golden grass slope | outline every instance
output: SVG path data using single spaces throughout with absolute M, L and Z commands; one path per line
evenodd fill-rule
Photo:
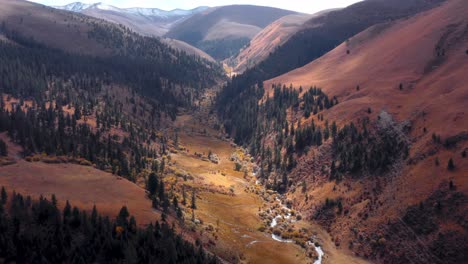
M 451 0 L 436 8 L 406 19 L 374 26 L 353 37 L 322 57 L 303 67 L 265 82 L 267 93 L 272 95 L 271 84 L 278 83 L 307 88 L 315 85 L 322 88 L 329 95 L 338 97 L 340 104 L 324 112 L 324 119 L 343 125 L 367 116 L 374 120 L 381 111 L 387 111 L 397 122 L 410 121 L 411 129 L 408 135 L 411 145 L 409 157 L 399 170 L 392 171 L 395 177 L 379 177 L 375 180 L 366 178 L 359 180 L 346 179 L 341 182 L 329 182 L 327 176 L 293 173 L 290 177 L 296 181 L 296 190 L 303 179 L 309 186 L 307 193 L 312 202 L 305 202 L 303 193 L 292 191 L 289 195 L 297 208 L 311 213 L 327 198 L 343 198 L 350 207 L 350 216 L 336 219 L 328 231 L 346 249 L 351 235 L 351 228 L 358 226 L 361 231 L 369 233 L 380 232 L 377 227 L 391 221 L 397 221 L 409 206 L 425 201 L 433 192 L 441 188 L 447 188 L 449 181 L 453 181 L 457 191 L 468 194 L 468 159 L 461 156 L 462 151 L 468 149 L 468 141 L 462 139 L 455 147 L 447 148 L 432 141 L 432 133 L 440 135 L 443 142 L 446 138 L 468 133 L 468 53 L 468 6 L 464 0 Z M 383 191 L 376 197 L 380 204 L 366 220 L 362 220 L 361 215 L 367 212 L 365 194 L 380 185 Z M 298 167 L 307 170 L 307 161 L 315 160 L 314 152 L 298 161 Z M 452 157 L 457 168 L 453 171 L 447 171 L 447 163 Z M 460 226 L 450 223 L 450 227 L 443 226 L 441 230 L 459 230 Z M 368 254 L 368 252 L 356 248 L 349 250 L 357 254 Z M 372 111 L 371 115 L 367 113 L 369 107 Z M 467 205 L 460 205 L 461 211 Z
M 40 162 L 28 162 L 20 158 L 20 154 L 21 148 L 9 140 L 6 133 L 1 133 L 0 138 L 7 142 L 10 157 L 16 160 L 15 164 L 0 167 L 0 186 L 4 186 L 10 192 L 14 191 L 26 195 L 30 195 L 33 199 L 37 199 L 42 195 L 48 198 L 54 193 L 60 203 L 59 206 L 63 207 L 66 201 L 69 200 L 71 204 L 85 210 L 91 210 L 95 204 L 99 212 L 112 218 L 117 215 L 122 206 L 127 206 L 131 214 L 134 215 L 140 225 L 145 225 L 160 219 L 160 212 L 152 209 L 152 204 L 144 189 L 129 181 L 117 176 L 102 171 L 89 166 L 83 166 L 75 164 L 66 163 L 58 164 L 51 164 Z
M 308 14 L 294 14 L 282 17 L 269 25 L 261 31 L 251 40 L 249 45 L 240 52 L 235 59 L 236 67 L 233 69 L 240 74 L 248 68 L 256 65 L 268 57 L 270 53 L 274 52 L 276 48 L 282 45 L 290 39 L 295 33 L 304 28 L 304 24 L 311 19 L 321 16 L 332 10 L 325 10 L 312 15 Z
M 370 28 L 350 39 L 322 57 L 303 67 L 265 82 L 267 89 L 274 83 L 292 84 L 298 87 L 318 86 L 331 96 L 338 96 L 341 103 L 326 114 L 329 119 L 348 120 L 361 114 L 363 109 L 370 107 L 376 112 L 384 109 L 396 115 L 400 120 L 413 118 L 418 113 L 425 112 L 427 121 L 425 125 L 429 130 L 436 130 L 443 135 L 448 135 L 468 128 L 468 121 L 464 112 L 467 106 L 468 90 L 466 85 L 468 81 L 468 56 L 466 52 L 468 41 L 468 6 L 464 0 L 453 0 L 433 10 L 425 12 L 408 19 L 403 19 L 391 24 L 378 25 Z M 440 51 L 435 50 L 437 46 L 441 46 Z M 402 83 L 402 90 L 398 89 Z M 355 89 L 359 85 L 360 90 Z

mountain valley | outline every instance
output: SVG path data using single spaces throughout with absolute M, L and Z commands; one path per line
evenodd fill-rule
M 188 9 L 124 8 L 102 3 L 75 3 L 47 6 L 21 0 L 0 0 L 0 263 L 311 263 L 315 264 L 342 263 L 468 263 L 468 122 L 466 111 L 468 104 L 468 6 L 465 0 L 366 0 L 351 5 L 308 14 L 268 6 L 234 5 Z

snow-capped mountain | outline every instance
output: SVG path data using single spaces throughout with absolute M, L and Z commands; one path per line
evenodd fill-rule
M 164 10 L 156 8 L 143 8 L 139 7 L 127 8 L 120 8 L 100 2 L 92 4 L 87 4 L 79 2 L 75 2 L 62 6 L 53 6 L 54 8 L 59 9 L 76 12 L 85 13 L 92 10 L 110 11 L 130 15 L 137 15 L 147 17 L 159 18 L 164 19 L 168 19 L 176 17 L 186 17 L 205 10 L 209 7 L 198 7 L 190 10 L 176 9 L 169 11 Z
M 53 6 L 54 8 L 59 9 L 76 12 L 80 12 L 85 9 L 89 8 L 92 4 L 87 4 L 79 2 L 75 2 L 62 6 Z
M 169 11 L 163 10 L 156 8 L 143 8 L 139 7 L 129 8 L 120 8 L 100 2 L 92 4 L 87 4 L 79 2 L 75 2 L 62 6 L 54 6 L 54 8 L 80 13 L 112 22 L 124 25 L 132 29 L 141 34 L 153 36 L 162 36 L 171 28 L 195 14 L 208 9 L 208 7 L 199 7 L 189 10 L 176 9 Z
M 176 9 L 169 11 L 167 11 L 155 8 L 140 8 L 136 7 L 138 8 L 130 8 L 122 9 L 127 12 L 144 16 L 152 16 L 165 17 L 167 18 L 180 16 L 184 17 L 185 16 L 189 16 L 205 10 L 209 8 L 207 7 L 199 7 L 190 10 Z

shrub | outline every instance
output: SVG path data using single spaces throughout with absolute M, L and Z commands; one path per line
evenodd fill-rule
M 48 157 L 44 157 L 42 160 L 44 163 L 55 164 L 61 163 L 61 160 L 54 156 L 50 156 Z
M 91 166 L 93 165 L 92 162 L 91 162 L 87 160 L 82 159 L 79 163 L 79 165 L 86 166 Z
M 32 158 L 32 161 L 35 162 L 39 162 L 41 159 L 42 158 L 38 155 L 34 155 Z

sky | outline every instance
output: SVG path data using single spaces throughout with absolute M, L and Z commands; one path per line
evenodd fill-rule
M 196 0 L 198 1 L 190 0 L 120 0 L 42 0 L 32 0 L 30 1 L 48 5 L 65 5 L 69 3 L 79 1 L 85 3 L 93 3 L 100 2 L 122 8 L 131 7 L 148 7 L 157 8 L 165 10 L 172 10 L 177 8 L 184 9 L 191 9 L 200 6 L 219 6 L 235 4 L 247 4 L 276 7 L 284 9 L 292 10 L 304 13 L 312 13 L 331 8 L 344 7 L 354 3 L 359 2 L 359 0 Z

